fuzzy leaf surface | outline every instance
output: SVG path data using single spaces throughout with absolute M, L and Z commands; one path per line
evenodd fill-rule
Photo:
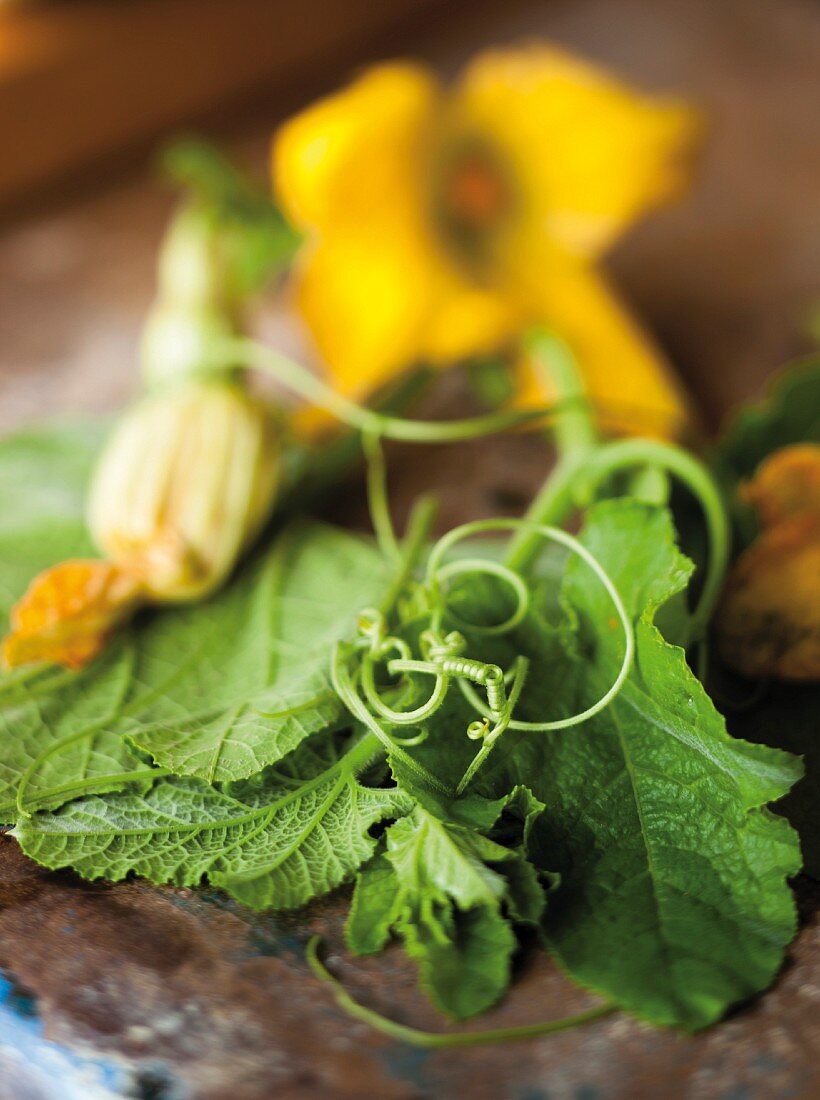
M 718 456 L 737 478 L 750 477 L 764 458 L 778 449 L 800 442 L 820 443 L 820 359 L 815 358 L 798 364 L 777 376 L 766 399 L 758 404 L 750 405 L 738 412 L 729 424 L 718 446 Z
M 561 884 L 552 894 L 546 929 L 553 950 L 573 976 L 651 1022 L 697 1028 L 716 1020 L 729 1006 L 758 992 L 772 980 L 795 929 L 794 903 L 786 880 L 800 864 L 796 834 L 764 806 L 785 794 L 800 775 L 799 761 L 785 753 L 733 739 L 680 649 L 666 643 L 651 621 L 657 608 L 685 584 L 689 568 L 675 547 L 671 522 L 665 512 L 626 500 L 599 504 L 587 521 L 583 540 L 613 578 L 635 621 L 637 649 L 635 668 L 614 704 L 577 730 L 542 735 L 535 755 L 544 761 L 541 776 L 520 776 L 550 808 L 549 822 L 561 859 Z M 570 683 L 572 708 L 583 709 L 603 693 L 617 674 L 623 646 L 604 591 L 573 561 L 564 586 L 564 597 L 580 619 L 580 645 Z
M 547 808 L 528 847 L 543 871 L 559 872 L 560 883 L 550 892 L 545 927 L 553 951 L 571 975 L 648 1021 L 694 1029 L 716 1020 L 730 1006 L 768 986 L 795 931 L 794 903 L 786 880 L 800 867 L 797 839 L 790 827 L 765 807 L 788 791 L 801 774 L 799 762 L 787 753 L 734 739 L 678 647 L 669 645 L 652 622 L 657 609 L 686 586 L 692 566 L 676 549 L 672 523 L 666 510 L 628 500 L 602 502 L 589 512 L 582 539 L 613 579 L 636 626 L 636 663 L 620 695 L 608 708 L 579 727 L 553 732 L 505 732 L 476 781 L 473 791 L 494 799 L 523 783 Z M 513 635 L 497 640 L 468 635 L 468 655 L 509 667 L 518 653 L 530 658 L 530 673 L 515 715 L 529 721 L 549 721 L 581 711 L 601 697 L 618 674 L 624 640 L 606 593 L 583 562 L 569 561 L 563 586 L 564 622 L 542 613 L 539 600 Z M 475 751 L 464 732 L 475 713 L 454 697 L 431 720 L 428 739 L 414 753 L 440 780 L 455 784 Z M 508 612 L 500 598 L 496 622 Z
M 283 763 L 223 792 L 193 778 L 177 777 L 161 779 L 146 793 L 130 792 L 77 800 L 53 813 L 41 813 L 20 822 L 14 832 L 25 852 L 44 865 L 52 868 L 71 867 L 86 878 L 118 880 L 133 872 L 160 884 L 197 885 L 204 876 L 253 909 L 297 907 L 343 883 L 372 853 L 376 843 L 367 831 L 384 817 L 397 817 L 410 809 L 409 799 L 399 791 L 363 787 L 356 778 L 359 770 L 373 754 L 373 745 L 366 741 L 340 752 L 330 734 L 303 745 Z
M 306 737 L 345 720 L 343 709 L 332 689 L 328 672 L 333 644 L 354 629 L 357 611 L 379 602 L 388 580 L 378 551 L 361 538 L 325 525 L 303 524 L 277 535 L 273 545 L 222 591 L 205 603 L 163 613 L 139 631 L 132 684 L 124 704 L 125 715 L 115 728 L 171 771 L 216 782 L 246 778 L 287 755 Z
M 327 672 L 333 642 L 352 629 L 355 613 L 381 598 L 386 580 L 380 557 L 367 541 L 323 525 L 302 525 L 283 533 L 215 597 L 201 604 L 142 615 L 131 628 L 123 630 L 100 658 L 80 673 L 45 667 L 22 668 L 0 676 L 0 821 L 14 821 L 16 793 L 22 780 L 24 807 L 34 810 L 58 805 L 83 793 L 119 789 L 127 782 L 150 778 L 145 753 L 168 770 L 217 782 L 243 778 L 290 753 L 306 736 L 340 723 L 343 711 L 330 687 Z M 83 422 L 34 430 L 0 440 L 0 618 L 6 621 L 9 609 L 38 571 L 68 557 L 94 554 L 83 517 L 86 487 L 105 425 Z
M 88 791 L 119 789 L 127 777 L 142 774 L 147 781 L 149 770 L 109 728 L 123 701 L 131 674 L 133 654 L 129 641 L 121 638 L 94 667 L 79 674 L 56 668 L 31 667 L 0 674 L 0 823 L 10 823 L 17 817 L 16 796 L 22 778 L 26 776 L 25 807 L 32 809 L 54 806 Z M 83 517 L 86 488 L 96 453 L 105 433 L 104 422 L 66 422 L 0 438 L 0 630 L 5 631 L 11 606 L 40 570 L 72 556 L 95 556 Z

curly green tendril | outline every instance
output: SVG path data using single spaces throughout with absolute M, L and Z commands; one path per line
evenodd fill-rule
M 336 648 L 333 665 L 333 684 L 348 709 L 378 737 L 388 752 L 400 756 L 405 764 L 440 791 L 443 785 L 404 750 L 425 740 L 425 729 L 410 738 L 396 739 L 383 726 L 422 726 L 442 705 L 453 680 L 480 717 L 467 727 L 467 736 L 482 743 L 455 790 L 458 797 L 475 776 L 501 735 L 508 729 L 536 732 L 561 730 L 580 725 L 604 709 L 616 697 L 626 679 L 634 658 L 635 643 L 633 626 L 616 586 L 593 554 L 574 537 L 561 529 L 522 520 L 501 519 L 477 521 L 453 529 L 435 544 L 429 556 L 421 588 L 431 611 L 431 626 L 420 636 L 421 659 L 414 656 L 406 640 L 388 633 L 385 614 L 373 608 L 360 613 L 356 641 Z M 490 531 L 527 531 L 565 546 L 591 568 L 610 597 L 624 633 L 624 652 L 619 672 L 610 687 L 595 703 L 573 716 L 542 722 L 528 722 L 514 718 L 514 709 L 522 693 L 530 662 L 520 655 L 507 672 L 495 664 L 477 660 L 465 653 L 467 641 L 459 630 L 442 631 L 441 624 L 446 619 L 473 633 L 494 635 L 509 634 L 523 620 L 530 607 L 530 591 L 520 576 L 508 567 L 485 559 L 464 559 L 446 563 L 443 558 L 462 540 Z M 446 585 L 455 576 L 466 576 L 486 572 L 508 582 L 516 597 L 516 608 L 503 622 L 489 625 L 468 623 L 455 616 L 446 603 Z M 434 683 L 426 701 L 409 710 L 399 710 L 384 698 L 385 690 L 395 694 L 403 678 L 411 674 L 432 676 Z M 388 686 L 380 686 L 377 674 L 381 667 L 392 680 Z M 485 692 L 486 702 L 479 697 L 477 687 Z
M 550 731 L 570 728 L 588 720 L 605 708 L 619 692 L 628 675 L 634 658 L 635 642 L 633 626 L 618 590 L 598 560 L 578 539 L 561 529 L 524 520 L 509 519 L 478 520 L 458 527 L 441 538 L 432 551 L 427 566 L 428 583 L 435 588 L 443 576 L 452 575 L 447 566 L 441 567 L 441 559 L 457 543 L 467 538 L 490 531 L 504 530 L 513 532 L 528 531 L 544 539 L 559 543 L 581 558 L 594 573 L 610 597 L 624 633 L 624 652 L 619 672 L 607 692 L 594 704 L 573 716 L 546 722 L 510 721 L 509 728 L 532 731 Z M 485 717 L 493 716 L 480 702 L 471 687 L 463 681 L 459 681 L 462 691 L 476 709 Z M 528 609 L 520 600 L 516 610 L 507 622 L 519 623 Z M 520 577 L 507 567 L 499 565 L 497 574 L 520 581 Z M 472 630 L 501 632 L 498 628 L 472 627 Z M 516 594 L 520 590 L 513 584 Z

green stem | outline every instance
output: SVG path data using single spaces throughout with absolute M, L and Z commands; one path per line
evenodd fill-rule
M 658 506 L 666 506 L 669 500 L 670 486 L 670 480 L 666 471 L 656 466 L 642 466 L 629 478 L 629 494 L 635 498 L 644 502 Z
M 300 241 L 264 190 L 247 180 L 227 160 L 202 143 L 189 141 L 177 143 L 164 154 L 165 170 L 184 193 L 184 200 L 172 217 L 158 251 L 157 292 L 143 326 L 140 357 L 145 385 L 154 389 L 210 369 L 212 344 L 241 337 L 245 328 L 245 312 L 249 299 L 290 263 Z M 221 368 L 234 374 L 241 363 L 223 362 Z
M 698 501 L 702 509 L 709 538 L 709 548 L 700 598 L 692 616 L 692 630 L 694 640 L 703 635 L 720 592 L 728 564 L 731 546 L 729 524 L 720 494 L 710 474 L 704 465 L 678 447 L 655 440 L 643 439 L 625 439 L 604 445 L 588 458 L 583 473 L 583 489 L 591 494 L 600 483 L 617 471 L 637 466 L 666 470 L 687 486 Z
M 572 1029 L 603 1018 L 616 1012 L 615 1006 L 606 1004 L 574 1015 L 555 1020 L 507 1028 L 446 1034 L 429 1032 L 395 1022 L 355 1001 L 327 969 L 318 957 L 319 936 L 313 936 L 307 945 L 306 956 L 310 968 L 319 979 L 330 985 L 337 1004 L 352 1017 L 369 1025 L 383 1034 L 410 1045 L 427 1049 L 443 1049 L 493 1044 L 539 1037 Z
M 575 508 L 574 489 L 581 464 L 575 456 L 558 462 L 550 476 L 544 483 L 525 514 L 525 519 L 539 525 L 559 526 Z M 530 564 L 538 548 L 539 536 L 528 527 L 520 529 L 511 539 L 504 563 L 515 572 L 522 572 Z
M 385 615 L 389 614 L 407 583 L 428 541 L 435 519 L 439 502 L 433 497 L 428 495 L 419 498 L 412 509 L 401 546 L 401 563 L 379 607 L 380 611 Z
M 531 503 L 524 518 L 531 523 L 541 525 L 560 525 L 574 509 L 574 488 L 577 475 L 599 443 L 599 435 L 592 415 L 585 387 L 573 356 L 566 344 L 548 332 L 537 330 L 528 336 L 525 342 L 538 368 L 547 378 L 557 397 L 553 430 L 558 454 L 558 462 Z M 511 539 L 505 562 L 508 567 L 519 572 L 527 568 L 537 552 L 540 537 L 532 530 L 522 529 Z
M 619 470 L 640 466 L 638 492 L 660 502 L 666 493 L 663 472 L 674 475 L 687 486 L 700 503 L 706 523 L 710 546 L 701 595 L 692 617 L 692 632 L 695 640 L 704 635 L 724 579 L 730 552 L 729 525 L 719 492 L 705 467 L 678 447 L 651 439 L 630 439 L 601 444 L 584 395 L 584 387 L 569 350 L 558 340 L 540 331 L 529 337 L 528 344 L 540 367 L 547 372 L 559 399 L 554 428 L 559 457 L 556 467 L 532 502 L 524 519 L 537 524 L 561 524 L 577 505 L 581 488 L 590 496 L 599 483 Z M 537 551 L 538 534 L 522 530 L 510 543 L 505 564 L 519 572 L 528 566 Z
M 314 443 L 296 439 L 289 440 L 288 454 L 295 456 L 295 463 L 277 507 L 277 513 L 281 516 L 287 513 L 303 514 L 315 501 L 320 501 L 325 493 L 360 462 L 362 455 L 362 437 L 359 430 L 346 426 L 345 430 L 339 431 Z M 408 408 L 413 406 L 429 386 L 433 373 L 431 369 L 419 368 L 404 376 L 376 400 L 375 411 L 398 418 Z
M 308 401 L 325 409 L 338 419 L 361 431 L 406 442 L 423 443 L 463 441 L 503 431 L 556 415 L 556 406 L 525 410 L 509 410 L 482 416 L 451 421 L 412 420 L 385 415 L 358 405 L 328 386 L 304 367 L 275 350 L 248 339 L 238 339 L 216 343 L 211 349 L 213 370 L 225 364 L 241 364 L 269 374 L 290 390 Z M 571 403 L 578 403 L 573 394 Z
M 368 504 L 372 523 L 378 546 L 387 560 L 400 564 L 402 556 L 390 513 L 388 494 L 386 465 L 380 435 L 368 431 L 361 434 L 366 460 L 366 479 Z
M 588 393 L 574 357 L 568 345 L 554 334 L 538 328 L 525 337 L 524 346 L 534 361 L 536 368 L 545 378 L 550 388 L 555 391 L 561 405 L 561 410 L 556 416 L 553 429 L 557 450 L 562 458 L 578 453 L 584 454 L 597 445 L 599 436 L 590 408 Z

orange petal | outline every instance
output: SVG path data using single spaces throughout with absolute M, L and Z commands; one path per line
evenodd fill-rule
M 731 575 L 717 619 L 718 640 L 722 655 L 730 666 L 750 677 L 772 676 L 785 679 L 820 680 L 820 514 L 807 511 L 762 533 L 752 546 L 741 555 Z
M 756 471 L 754 478 L 741 488 L 741 497 L 756 507 L 763 527 L 771 527 L 785 519 L 810 510 L 820 515 L 820 446 L 806 443 L 786 447 L 767 457 Z
M 100 652 L 113 628 L 126 618 L 139 602 L 141 585 L 138 580 L 113 563 L 95 560 L 73 560 L 55 566 L 38 575 L 12 610 L 11 617 L 12 630 L 3 641 L 2 660 L 7 668 L 42 661 L 59 663 L 74 669 L 84 666 Z
M 753 543 L 739 558 L 731 573 L 717 619 L 717 634 L 722 655 L 730 666 L 751 677 L 773 676 L 786 679 L 820 680 L 820 445 L 798 444 L 773 453 L 762 462 L 753 479 L 741 488 L 741 496 L 758 509 L 762 530 Z

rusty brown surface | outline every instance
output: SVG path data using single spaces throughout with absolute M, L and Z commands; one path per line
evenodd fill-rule
M 270 1097 L 396 1098 L 557 1100 L 662 1097 L 672 1099 L 812 1097 L 820 1084 L 815 1056 L 820 1032 L 820 929 L 815 921 L 803 929 L 777 986 L 751 1006 L 706 1033 L 687 1038 L 616 1015 L 578 1031 L 504 1047 L 425 1053 L 385 1039 L 343 1015 L 307 971 L 302 951 L 310 933 L 324 935 L 334 969 L 358 998 L 386 1013 L 425 1028 L 441 1024 L 415 988 L 413 968 L 396 949 L 375 960 L 351 960 L 343 955 L 341 932 L 346 893 L 298 914 L 256 916 L 217 895 L 129 884 L 86 884 L 67 874 L 50 874 L 34 866 L 8 837 L 0 843 L 0 962 L 37 1001 L 49 1038 L 71 1049 L 121 1059 L 134 1096 L 195 1097 L 199 1100 L 266 1100 Z M 531 951 L 523 962 L 513 994 L 476 1026 L 509 1026 L 578 1011 L 596 1002 L 564 978 L 542 952 Z M 26 1076 L 20 1068 L 15 1077 L 0 1078 L 1 1100 L 21 1100 Z M 814 909 L 813 888 L 803 884 L 805 909 Z
M 429 1054 L 386 1041 L 344 1016 L 306 970 L 302 949 L 310 931 L 321 931 L 338 952 L 345 893 L 300 915 L 255 917 L 216 894 L 150 888 L 144 884 L 90 885 L 38 869 L 7 839 L 0 841 L 0 965 L 33 1001 L 54 1051 L 70 1051 L 116 1069 L 116 1084 L 96 1081 L 97 1063 L 83 1071 L 106 1092 L 48 1091 L 35 1056 L 0 1055 L 0 1100 L 56 1100 L 115 1095 L 172 1100 L 265 1100 L 269 1097 L 506 1098 L 513 1100 L 630 1100 L 633 1096 L 696 1100 L 782 1100 L 820 1095 L 820 945 L 811 884 L 804 882 L 800 894 L 806 922 L 774 989 L 707 1033 L 691 1037 L 650 1029 L 620 1014 L 580 1031 L 506 1047 Z M 426 54 L 447 68 L 480 43 L 543 30 L 653 86 L 681 88 L 702 100 L 712 119 L 713 134 L 693 197 L 637 229 L 610 260 L 619 284 L 660 337 L 713 421 L 738 399 L 754 394 L 776 366 L 804 346 L 798 331 L 801 316 L 820 291 L 817 275 L 820 123 L 820 8 L 806 0 L 558 0 L 548 3 L 479 4 L 441 21 Z M 0 422 L 5 427 L 67 411 L 112 409 L 133 390 L 135 340 L 152 288 L 155 249 L 169 208 L 169 197 L 148 177 L 124 179 L 95 194 L 10 229 L 0 241 Z M 416 492 L 435 487 L 443 498 L 442 524 L 519 509 L 541 480 L 548 457 L 537 438 L 520 436 L 456 448 L 392 452 L 391 475 L 400 514 Z M 498 1026 L 563 1015 L 593 1002 L 537 951 L 526 955 L 512 995 L 481 1024 Z M 337 971 L 364 1001 L 398 1018 L 432 1028 L 440 1024 L 414 987 L 413 970 L 395 950 L 379 961 L 338 961 Z M 300 342 L 281 310 L 268 308 L 261 324 L 265 335 L 291 347 Z M 268 119 L 232 139 L 236 148 L 262 164 Z M 462 396 L 454 379 L 446 381 L 438 408 L 458 413 Z M 352 484 L 336 511 L 360 518 L 358 488 Z

